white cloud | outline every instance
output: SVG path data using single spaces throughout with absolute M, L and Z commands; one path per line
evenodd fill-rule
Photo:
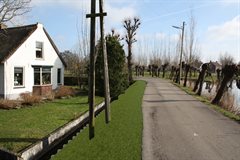
M 79 0 L 81 1 L 77 0 L 32 0 L 32 5 L 35 6 L 52 6 L 63 5 L 65 6 L 74 8 L 79 9 L 83 9 L 85 10 L 86 8 L 90 8 L 90 1 L 88 0 Z
M 106 24 L 108 30 L 110 30 L 112 28 L 120 29 L 119 28 L 120 25 L 121 27 L 123 19 L 133 17 L 137 15 L 137 11 L 134 6 L 136 2 L 137 1 L 119 0 L 112 0 L 110 1 L 105 1 L 105 4 L 104 9 L 106 13 L 107 11 Z M 85 12 L 89 11 L 90 9 L 90 0 L 33 0 L 33 6 L 53 6 L 55 7 L 56 5 L 69 7 L 78 10 L 82 10 Z M 98 11 L 98 1 L 97 3 L 97 13 Z M 125 4 L 127 3 L 128 5 Z
M 206 33 L 205 38 L 202 42 L 201 44 L 202 48 L 202 52 L 205 60 L 211 59 L 212 60 L 218 60 L 220 53 L 224 53 L 227 52 L 230 54 L 238 61 L 240 60 L 240 33 L 240 15 L 238 15 L 231 20 L 219 25 L 211 26 L 208 29 Z
M 137 11 L 134 8 L 130 7 L 115 7 L 109 4 L 106 5 L 106 10 L 108 13 L 108 20 L 114 23 L 121 23 L 125 18 L 129 18 L 133 17 L 137 15 Z
M 229 40 L 236 39 L 240 38 L 240 15 L 238 15 L 230 21 L 228 21 L 221 25 L 216 26 L 212 26 L 208 28 L 208 32 L 209 38 L 215 41 L 224 41 Z
M 238 4 L 240 3 L 240 0 L 221 0 L 220 2 L 225 5 L 229 5 Z

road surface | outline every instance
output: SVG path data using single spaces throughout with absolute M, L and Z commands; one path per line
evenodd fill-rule
M 240 124 L 225 117 L 194 98 L 167 81 L 155 78 L 143 78 L 148 82 L 143 99 L 142 109 L 143 111 L 143 134 L 142 159 L 145 160 L 240 160 Z

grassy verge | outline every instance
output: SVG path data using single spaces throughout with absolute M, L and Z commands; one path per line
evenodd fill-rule
M 104 113 L 101 113 L 96 120 L 96 129 L 95 127 L 96 134 L 94 139 L 90 141 L 88 138 L 88 127 L 84 130 L 73 140 L 66 145 L 64 147 L 59 153 L 51 158 L 57 160 L 74 160 L 72 159 L 81 160 L 104 160 L 132 160 L 136 159 L 137 160 L 141 159 L 142 132 L 143 127 L 142 116 L 142 111 L 141 107 L 142 99 L 145 87 L 145 82 L 141 81 L 137 81 L 124 94 L 119 97 L 119 99 L 111 103 L 111 112 L 112 120 L 107 126 L 105 123 Z
M 18 152 L 23 149 L 47 135 L 59 127 L 65 124 L 78 116 L 88 110 L 87 95 L 82 97 L 77 97 L 66 99 L 55 100 L 52 102 L 48 102 L 37 105 L 31 107 L 13 110 L 0 110 L 0 147 L 14 152 Z M 99 97 L 95 100 L 99 103 L 104 99 Z
M 215 110 L 221 113 L 227 117 L 228 117 L 236 121 L 240 122 L 240 116 L 233 113 L 229 111 L 228 111 L 220 106 L 211 104 L 211 101 L 208 99 L 206 98 L 208 97 L 200 96 L 195 93 L 188 87 L 184 87 L 178 84 L 174 83 L 177 86 L 183 90 L 190 95 L 194 96 L 195 98 L 209 106 Z

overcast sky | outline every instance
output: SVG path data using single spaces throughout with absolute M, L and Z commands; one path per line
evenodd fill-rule
M 118 32 L 123 33 L 122 22 L 124 18 L 137 16 L 140 17 L 142 24 L 138 32 L 138 38 L 148 40 L 151 36 L 162 41 L 168 41 L 177 37 L 179 30 L 173 28 L 172 25 L 181 26 L 183 21 L 186 21 L 188 28 L 189 18 L 192 12 L 197 23 L 196 26 L 196 36 L 199 47 L 201 50 L 201 58 L 203 61 L 214 60 L 218 60 L 220 53 L 224 53 L 227 52 L 233 56 L 236 61 L 240 61 L 240 0 L 105 0 L 105 10 L 108 14 L 106 21 L 106 31 L 108 32 L 114 27 Z M 79 24 L 85 16 L 83 18 L 83 12 L 90 9 L 90 0 L 32 0 L 32 10 L 25 19 L 27 24 L 39 22 L 42 23 L 54 40 L 60 51 L 71 50 L 76 46 L 77 40 L 77 24 Z M 138 52 L 136 48 L 134 52 Z M 138 44 L 135 44 L 135 49 Z M 143 42 L 141 41 L 141 46 Z

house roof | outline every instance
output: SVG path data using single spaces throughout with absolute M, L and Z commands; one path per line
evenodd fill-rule
M 36 24 L 18 27 L 8 28 L 0 29 L 0 63 L 2 63 L 4 62 L 24 43 L 29 37 L 38 27 L 38 23 Z M 51 44 L 61 60 L 65 67 L 66 67 L 66 64 L 61 56 L 59 51 L 51 38 L 45 29 L 43 28 L 44 31 Z
M 211 61 L 209 62 L 219 68 L 223 67 L 222 66 L 222 65 L 217 62 L 218 61 L 214 62 Z
M 28 37 L 37 29 L 37 25 L 28 25 L 30 26 L 26 26 L 10 28 L 1 29 L 0 32 L 0 62 L 2 63 L 6 60 L 17 50 L 19 46 L 21 46 Z

